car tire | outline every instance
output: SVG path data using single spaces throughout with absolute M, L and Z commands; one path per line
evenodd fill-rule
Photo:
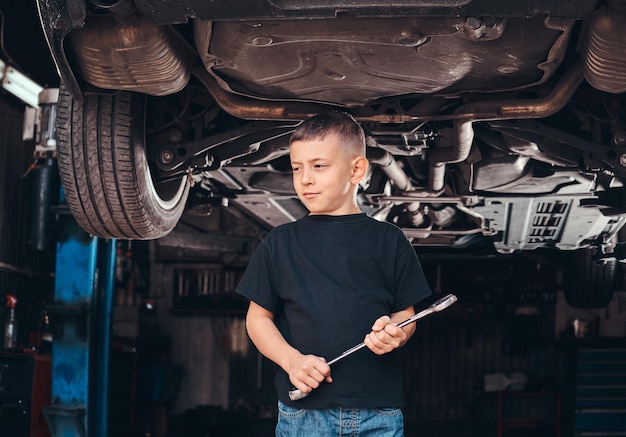
M 88 233 L 97 237 L 136 240 L 156 239 L 166 235 L 176 226 L 184 210 L 189 191 L 189 181 L 187 175 L 165 183 L 158 183 L 153 179 L 145 143 L 146 96 L 134 93 L 120 92 L 113 94 L 86 94 L 83 100 L 73 98 L 62 84 L 57 107 L 56 126 L 58 165 L 66 202 L 77 223 Z
M 568 269 L 573 274 L 566 274 L 564 284 L 564 296 L 569 306 L 576 308 L 602 308 L 607 306 L 612 299 L 615 287 L 618 267 L 616 260 L 605 260 L 601 262 L 597 261 L 594 257 L 594 250 L 590 249 L 581 249 L 567 254 L 565 267 L 567 273 Z

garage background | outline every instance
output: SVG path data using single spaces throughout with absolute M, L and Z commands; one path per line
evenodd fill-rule
M 417 250 L 433 289 L 442 296 L 454 292 L 460 301 L 448 310 L 419 321 L 417 333 L 401 351 L 406 383 L 406 436 L 605 435 L 626 436 L 626 291 L 618 291 L 605 309 L 579 310 L 567 306 L 560 288 L 567 271 L 529 255 L 501 258 L 451 255 Z M 110 434 L 120 436 L 272 436 L 276 413 L 272 364 L 258 354 L 245 333 L 244 317 L 246 305 L 233 291 L 249 257 L 264 234 L 261 228 L 236 211 L 217 207 L 185 216 L 171 236 L 151 242 L 117 241 L 110 375 Z M 24 104 L 3 90 L 0 101 L 0 290 L 3 304 L 8 294 L 17 296 L 18 349 L 0 353 L 0 429 L 16 430 L 16 435 L 49 436 L 43 408 L 51 403 L 48 334 L 58 335 L 58 321 L 46 311 L 53 299 L 58 220 L 68 215 L 53 194 L 59 189 L 53 160 L 33 160 L 34 143 L 24 140 Z M 44 86 L 57 86 L 55 73 L 43 44 L 32 5 L 13 4 L 3 8 L 3 58 Z M 8 319 L 8 307 L 2 305 L 2 327 Z

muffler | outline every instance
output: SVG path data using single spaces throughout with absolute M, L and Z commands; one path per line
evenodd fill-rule
M 170 95 L 182 90 L 189 82 L 193 56 L 193 52 L 184 39 L 171 28 L 158 26 L 143 19 L 131 16 L 119 19 L 113 14 L 89 17 L 84 27 L 71 32 L 70 37 L 72 48 L 83 77 L 90 84 L 103 89 L 118 89 L 158 96 Z
M 615 11 L 603 10 L 593 14 L 586 26 L 586 30 L 582 43 L 581 51 L 583 59 L 585 77 L 591 86 L 599 90 L 615 94 L 626 93 L 626 34 L 624 30 L 626 23 L 626 13 L 622 11 Z

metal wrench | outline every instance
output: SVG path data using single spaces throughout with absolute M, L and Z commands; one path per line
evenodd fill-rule
M 435 312 L 438 312 L 448 307 L 457 301 L 457 297 L 453 294 L 449 294 L 444 297 L 436 301 L 428 307 L 400 323 L 396 325 L 401 328 L 426 316 Z M 365 341 L 345 351 L 338 356 L 327 362 L 329 366 L 363 348 L 366 347 Z M 289 391 L 289 398 L 293 401 L 301 399 L 309 395 L 298 389 L 294 388 Z

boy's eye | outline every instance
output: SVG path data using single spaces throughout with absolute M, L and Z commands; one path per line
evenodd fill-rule
M 314 165 L 314 168 L 323 168 L 326 166 L 323 164 L 318 164 Z
M 292 166 L 292 171 L 295 172 L 300 170 L 300 167 Z

